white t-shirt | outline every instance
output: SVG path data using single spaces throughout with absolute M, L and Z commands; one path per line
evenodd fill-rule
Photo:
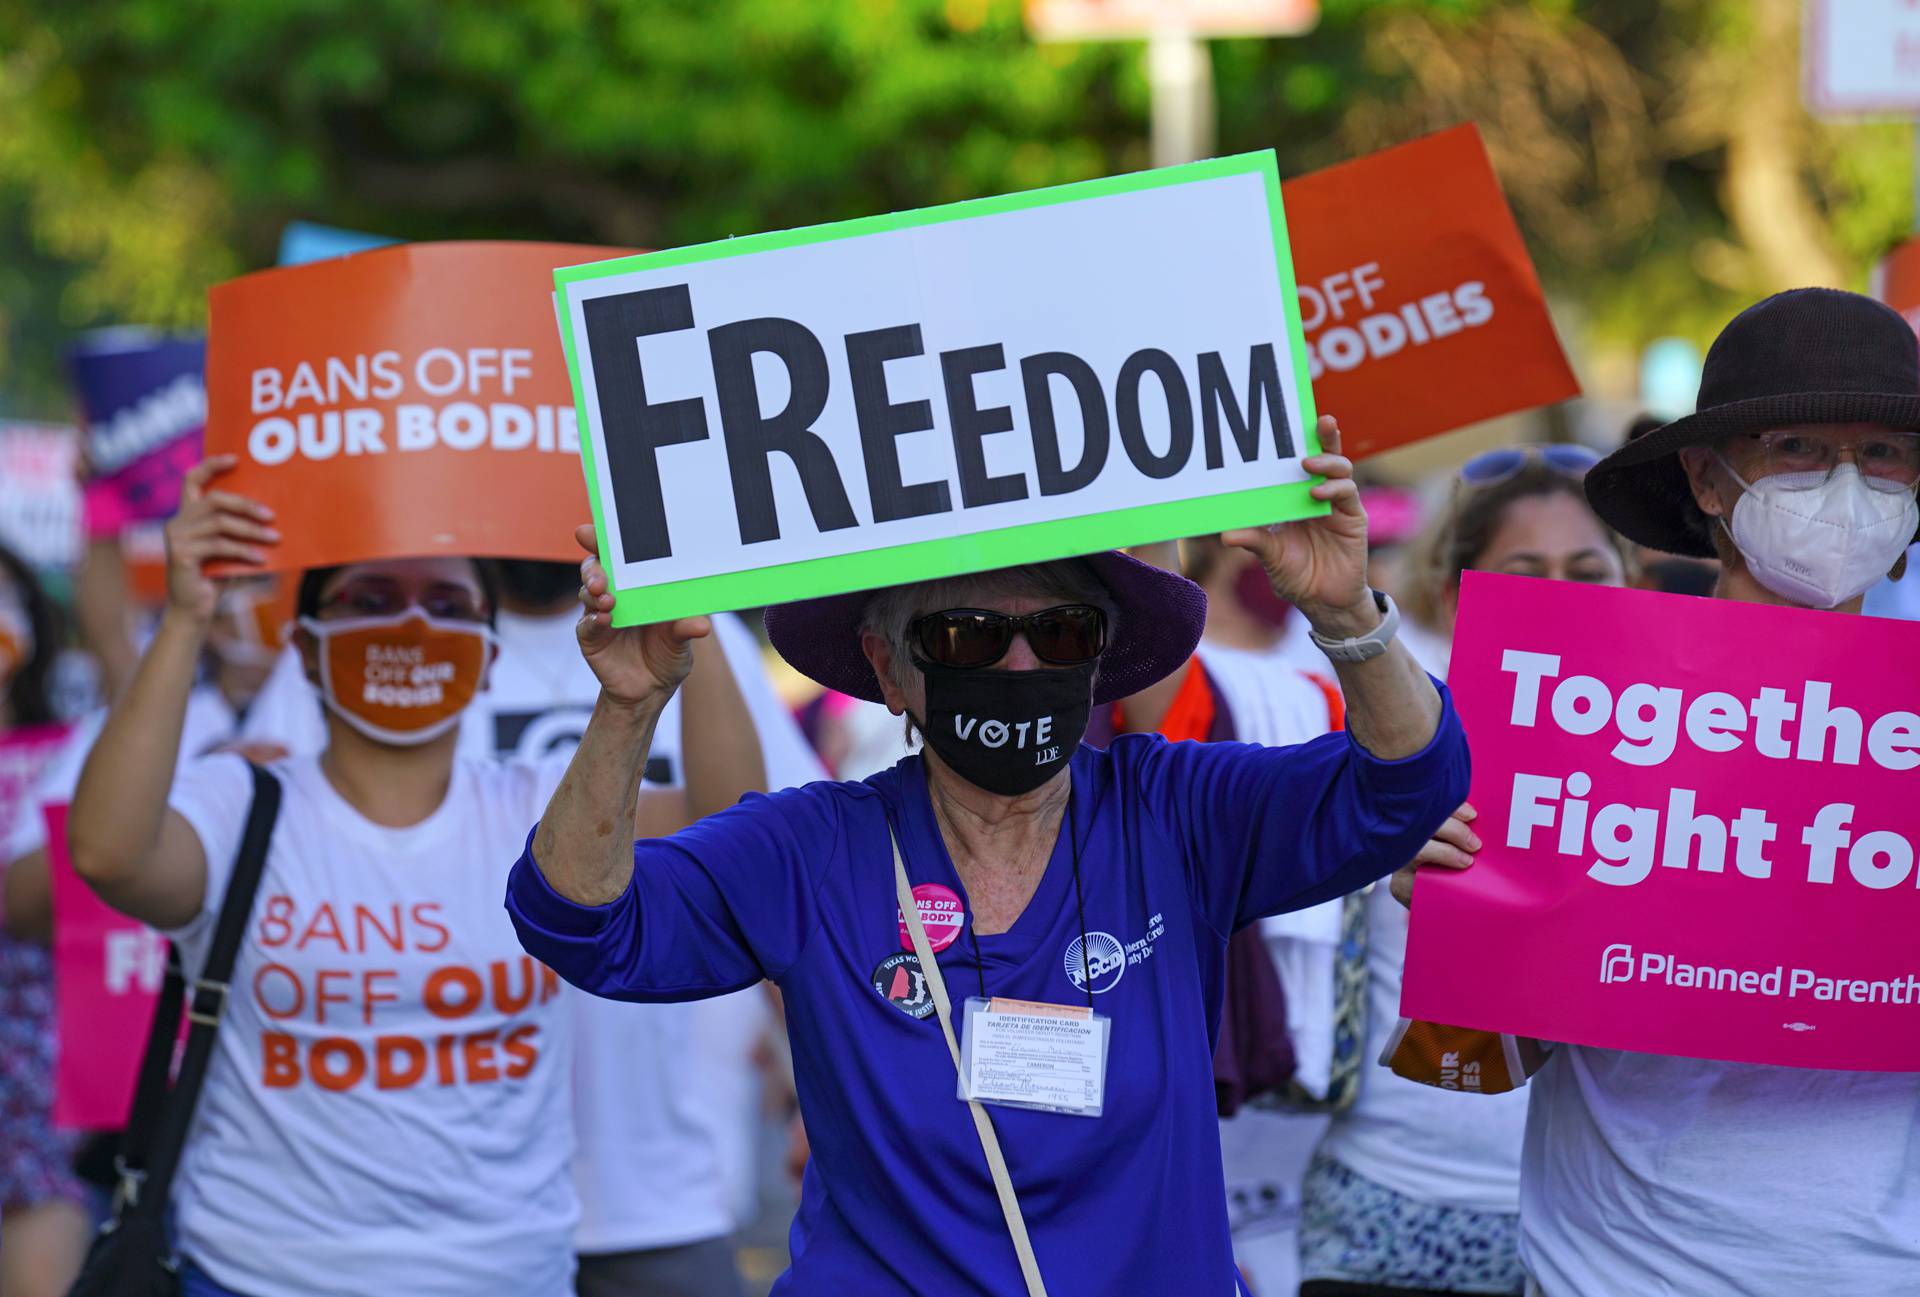
M 740 1204 L 755 1197 L 750 1147 L 757 1121 L 758 1080 L 750 1056 L 766 1014 L 757 988 L 690 1004 L 635 1004 L 582 995 L 572 997 L 576 1044 L 572 1087 L 579 1140 L 573 1167 L 581 1208 L 577 1250 L 592 1253 L 670 1246 L 731 1234 L 742 1222 Z M 461 717 L 459 751 L 471 757 L 570 755 L 600 693 L 598 681 L 580 654 L 573 613 L 533 618 L 504 612 L 497 619 L 500 650 L 487 687 Z M 754 634 L 737 616 L 715 616 L 715 631 L 756 725 L 772 789 L 818 780 L 824 773 L 795 721 L 771 688 Z M 294 650 L 287 650 L 250 711 L 244 731 L 250 736 L 284 743 L 295 751 L 317 751 L 327 740 L 321 706 Z M 676 695 L 658 721 L 644 778 L 651 786 L 682 786 L 681 701 Z
M 1221 1122 L 1222 1156 L 1236 1259 L 1260 1294 L 1292 1294 L 1299 1285 L 1298 1233 L 1304 1173 L 1328 1123 L 1326 1116 L 1247 1108 Z M 1286 992 L 1289 1030 L 1297 1060 L 1296 1080 L 1311 1093 L 1324 1094 L 1330 1079 L 1333 1038 L 1333 965 L 1339 938 L 1340 903 L 1335 901 L 1261 921 L 1261 932 Z M 1238 739 L 1273 746 L 1297 744 L 1327 733 L 1332 722 L 1326 692 L 1295 665 L 1295 656 L 1285 643 L 1266 653 L 1202 644 L 1197 652 L 1232 717 Z M 1313 669 L 1323 675 L 1331 674 L 1323 656 Z
M 15 861 L 46 846 L 45 807 L 71 803 L 88 755 L 103 729 L 109 711 L 103 707 L 90 713 L 76 725 L 60 752 L 42 772 L 28 798 L 23 801 L 0 849 L 0 863 Z M 181 766 L 234 736 L 237 716 L 220 691 L 209 683 L 195 686 L 189 693 L 182 727 Z
M 1368 899 L 1368 1031 L 1359 1093 L 1353 1106 L 1335 1117 L 1321 1151 L 1364 1177 L 1417 1202 L 1509 1215 L 1519 1211 L 1519 1164 L 1528 1100 L 1525 1088 L 1496 1096 L 1463 1095 L 1409 1081 L 1376 1063 L 1398 1021 L 1409 917 L 1384 884 L 1374 887 Z M 1444 679 L 1451 655 L 1451 642 L 1407 619 L 1398 636 L 1422 668 Z
M 1783 1294 L 1920 1294 L 1920 1075 L 1809 1070 L 1693 1060 L 1562 1045 L 1532 1080 L 1521 1186 L 1521 1255 L 1548 1297 L 1776 1297 Z
M 490 1292 L 562 1297 L 570 1293 L 576 1201 L 568 1166 L 573 1137 L 568 1089 L 572 992 L 523 951 L 502 904 L 506 876 L 565 767 L 456 761 L 446 799 L 425 821 L 399 830 L 370 823 L 337 793 L 312 756 L 277 765 L 285 793 L 175 1191 L 181 1250 L 220 1283 L 252 1297 L 303 1297 L 341 1291 L 451 1297 Z M 190 972 L 203 964 L 250 802 L 252 782 L 241 759 L 225 754 L 195 762 L 177 781 L 169 802 L 197 832 L 208 859 L 207 900 L 199 917 L 175 934 Z
M 1289 1029 L 1296 1055 L 1296 1079 L 1311 1095 L 1324 1095 L 1330 1080 L 1333 1043 L 1334 961 L 1340 938 L 1341 901 L 1336 900 L 1261 920 L 1261 929 L 1287 994 Z M 1301 743 L 1328 733 L 1332 720 L 1326 690 L 1292 664 L 1292 656 L 1284 642 L 1267 652 L 1230 649 L 1203 642 L 1197 653 L 1231 714 L 1237 739 L 1274 747 Z M 1322 657 L 1320 675 L 1331 675 Z
M 1526 1088 L 1489 1096 L 1456 1093 L 1406 1080 L 1385 1067 L 1373 1066 L 1397 1023 L 1408 928 L 1408 913 L 1384 886 L 1376 886 L 1367 898 L 1369 1001 L 1366 1052 L 1358 1096 L 1352 1107 L 1336 1115 L 1320 1151 L 1363 1177 L 1417 1202 L 1509 1215 L 1519 1211 L 1520 1156 L 1528 1103 Z

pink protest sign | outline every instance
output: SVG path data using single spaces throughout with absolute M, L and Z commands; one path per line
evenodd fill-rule
M 1920 671 L 1920 624 L 1469 572 L 1463 583 L 1450 682 L 1472 745 L 1479 862 L 1463 875 L 1424 870 L 1416 890 L 1401 1010 L 1408 1017 L 1570 1043 L 1760 1064 L 1883 1071 L 1920 1071 L 1920 870 Z
M 66 806 L 47 806 L 48 852 L 55 926 L 54 949 L 57 1050 L 54 1125 L 64 1129 L 117 1130 L 124 1125 L 165 968 L 165 940 L 158 933 L 108 908 L 73 872 L 66 848 Z

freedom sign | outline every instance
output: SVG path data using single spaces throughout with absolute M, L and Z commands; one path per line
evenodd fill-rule
M 1463 580 L 1450 683 L 1473 746 L 1475 829 L 1485 846 L 1468 872 L 1422 871 L 1415 895 L 1401 1010 L 1404 1016 L 1569 1043 L 1757 1064 L 1878 1071 L 1920 1071 L 1920 945 L 1920 874 L 1914 857 L 1920 838 L 1920 625 L 1873 618 L 1470 572 Z
M 622 625 L 872 588 L 1325 513 L 1299 460 L 1318 451 L 1275 160 L 1270 151 L 1001 197 L 732 240 L 564 270 L 554 276 L 599 544 Z
M 1476 127 L 1469 123 L 1290 181 L 1282 187 L 1290 218 L 1311 381 L 1320 407 L 1340 417 L 1344 453 L 1359 458 L 1497 416 L 1578 396 L 1581 390 L 1556 334 L 1539 282 Z
M 211 289 L 206 451 L 235 454 L 241 463 L 218 486 L 267 503 L 285 540 L 267 549 L 267 571 L 391 558 L 460 555 L 577 561 L 572 532 L 586 514 L 573 403 L 547 288 L 553 268 L 624 251 L 575 245 L 526 243 L 403 244 L 249 275 Z

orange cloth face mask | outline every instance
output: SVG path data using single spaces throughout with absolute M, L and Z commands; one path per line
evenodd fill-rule
M 423 744 L 449 731 L 479 691 L 495 640 L 490 628 L 468 622 L 431 619 L 415 609 L 397 618 L 326 621 L 303 617 L 299 623 L 318 640 L 320 686 L 324 705 L 358 731 L 379 742 L 403 746 Z

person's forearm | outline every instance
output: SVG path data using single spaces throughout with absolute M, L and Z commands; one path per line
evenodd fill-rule
M 19 858 L 4 868 L 4 880 L 0 882 L 0 892 L 5 895 L 0 903 L 0 931 L 15 939 L 44 945 L 51 942 L 53 923 L 48 857 L 44 847 Z
M 627 889 L 633 869 L 633 835 L 639 783 L 665 699 L 630 705 L 610 702 L 603 693 L 564 776 L 543 814 L 534 840 L 533 855 L 543 877 L 556 893 L 580 905 L 603 905 L 618 899 Z
M 69 843 L 74 870 L 96 888 L 135 877 L 159 836 L 178 757 L 187 705 L 204 643 L 204 628 L 185 615 L 167 612 L 123 696 L 115 704 L 85 764 L 68 816 Z
M 1385 760 L 1397 760 L 1421 752 L 1434 738 L 1442 712 L 1441 699 L 1430 678 L 1404 647 L 1396 642 L 1382 655 L 1362 663 L 1334 663 L 1346 706 L 1347 726 L 1354 738 L 1371 754 Z
M 116 535 L 96 538 L 90 542 L 75 587 L 75 614 L 83 643 L 95 656 L 99 666 L 103 695 L 109 699 L 118 698 L 136 670 L 137 656 L 129 634 L 127 576 L 120 538 Z
M 763 752 L 755 724 L 717 633 L 694 643 L 694 668 L 681 688 L 681 743 L 687 805 L 694 820 L 730 807 L 749 791 L 766 791 L 768 783 Z

